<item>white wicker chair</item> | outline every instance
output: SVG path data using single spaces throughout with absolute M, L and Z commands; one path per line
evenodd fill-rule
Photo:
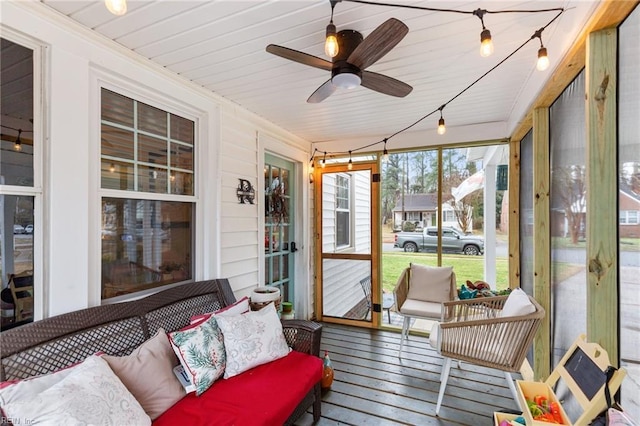
M 498 296 L 454 301 L 443 303 L 441 321 L 432 331 L 429 342 L 444 358 L 441 376 L 441 384 L 436 407 L 436 416 L 439 413 L 447 383 L 452 359 L 462 361 L 503 371 L 515 401 L 519 406 L 517 393 L 511 373 L 519 372 L 538 328 L 546 312 L 532 297 L 528 297 L 535 308 L 535 312 L 529 314 L 516 316 L 501 316 L 503 306 L 509 296 Z
M 442 302 L 454 300 L 457 295 L 456 282 L 456 277 L 451 267 L 433 267 L 411 263 L 402 273 L 398 280 L 394 291 L 395 305 L 399 314 L 404 316 L 399 353 L 401 359 L 405 339 L 408 339 L 409 328 L 412 318 L 430 319 L 437 321 L 441 319 L 441 306 Z

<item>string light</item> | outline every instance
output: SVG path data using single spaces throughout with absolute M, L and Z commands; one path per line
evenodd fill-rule
M 491 68 L 438 108 L 421 117 L 412 123 L 388 136 L 383 139 L 348 151 L 350 161 L 352 152 L 364 150 L 380 143 L 384 144 L 382 160 L 384 162 L 388 161 L 388 157 L 387 144 L 388 140 L 412 128 L 427 118 L 440 111 L 440 117 L 438 121 L 438 134 L 442 134 L 446 132 L 445 122 L 441 112 L 447 105 L 455 100 L 513 56 L 523 48 L 534 38 L 540 38 L 540 48 L 538 51 L 538 69 L 546 69 L 549 65 L 546 47 L 543 46 L 541 37 L 542 31 L 558 19 L 566 10 L 563 8 L 557 8 L 526 10 L 507 10 L 491 11 L 480 9 L 473 11 L 466 11 L 450 9 L 434 8 L 413 5 L 409 5 L 386 3 L 364 0 L 331 0 L 332 6 L 332 15 L 331 22 L 333 17 L 333 8 L 338 1 L 349 2 L 381 6 L 388 6 L 398 8 L 405 8 L 441 12 L 448 12 L 464 14 L 473 14 L 481 19 L 483 30 L 481 34 L 481 42 L 488 38 L 487 43 L 490 41 L 491 37 L 490 31 L 485 27 L 483 19 L 484 14 L 513 13 L 532 13 L 557 12 L 555 16 L 541 28 L 508 55 Z M 326 159 L 327 151 L 324 151 L 324 155 L 321 163 L 323 169 L 326 164 Z M 330 152 L 330 154 L 341 155 L 347 154 L 344 152 Z M 491 42 L 490 49 L 493 53 L 493 44 Z M 315 149 L 311 159 L 313 159 L 317 150 Z
M 490 30 L 486 29 L 484 22 L 483 17 L 487 12 L 487 10 L 481 9 L 477 9 L 472 13 L 480 19 L 482 26 L 482 31 L 480 37 L 481 42 L 480 53 L 482 57 L 488 57 L 493 53 L 494 49 Z
M 349 156 L 348 167 L 347 165 L 348 170 L 352 170 L 353 168 L 353 164 L 351 156 L 351 151 L 349 151 Z
M 326 166 L 326 154 L 327 154 L 325 150 L 324 155 L 324 156 L 321 163 L 321 168 L 323 168 L 323 170 Z
M 20 138 L 22 131 L 21 129 L 18 129 L 18 134 L 16 139 L 14 143 L 14 150 L 17 151 L 21 151 L 22 149 L 21 142 L 21 138 Z
M 445 134 L 446 130 L 445 123 L 445 121 L 442 114 L 442 110 L 444 109 L 445 105 L 443 105 L 439 108 L 440 114 L 440 118 L 438 122 L 437 134 L 441 135 Z
M 113 14 L 117 16 L 123 16 L 127 11 L 127 4 L 126 0 L 105 0 L 105 5 L 108 10 Z
M 337 31 L 336 27 L 333 23 L 333 16 L 335 5 L 337 2 L 337 0 L 331 0 L 331 15 L 330 22 L 326 28 L 325 51 L 326 55 L 333 58 L 338 54 L 339 50 L 339 46 L 337 38 Z
M 536 65 L 537 70 L 542 71 L 546 70 L 549 67 L 550 63 L 548 56 L 546 47 L 544 47 L 542 40 L 542 32 L 544 29 L 543 27 L 534 33 L 533 38 L 538 38 L 540 42 L 540 47 L 538 51 L 538 57 Z
M 389 154 L 386 147 L 387 141 L 386 137 L 384 140 L 384 147 L 383 151 L 382 160 L 385 164 L 386 163 L 389 161 Z
M 112 163 L 110 163 L 109 169 L 110 173 L 115 173 L 116 169 L 115 165 L 112 161 Z

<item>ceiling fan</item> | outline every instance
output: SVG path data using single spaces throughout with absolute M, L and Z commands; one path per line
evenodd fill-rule
M 323 84 L 307 99 L 307 103 L 320 103 L 340 88 L 353 88 L 361 85 L 372 90 L 385 94 L 397 97 L 405 97 L 412 91 L 412 87 L 406 83 L 385 75 L 364 70 L 385 55 L 403 39 L 408 32 L 408 27 L 400 21 L 391 17 L 365 38 L 358 32 L 354 30 L 343 30 L 337 33 L 339 49 L 337 55 L 330 61 L 299 51 L 272 44 L 267 46 L 266 51 L 275 55 L 303 64 L 331 72 L 331 78 Z

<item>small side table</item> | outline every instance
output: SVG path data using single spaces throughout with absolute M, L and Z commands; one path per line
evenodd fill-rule
M 390 308 L 395 304 L 395 300 L 393 294 L 391 293 L 383 293 L 383 297 L 382 304 L 383 314 L 385 310 L 386 310 L 388 317 L 388 321 L 390 325 L 391 323 L 390 312 Z

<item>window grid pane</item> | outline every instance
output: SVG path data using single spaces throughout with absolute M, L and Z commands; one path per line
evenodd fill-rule
M 194 195 L 194 152 L 195 122 L 115 93 L 106 89 L 102 89 L 101 155 L 103 160 L 101 186 L 106 189 L 119 189 L 131 191 L 186 195 Z M 133 187 L 129 180 L 133 177 Z M 129 166 L 123 165 L 130 162 Z

